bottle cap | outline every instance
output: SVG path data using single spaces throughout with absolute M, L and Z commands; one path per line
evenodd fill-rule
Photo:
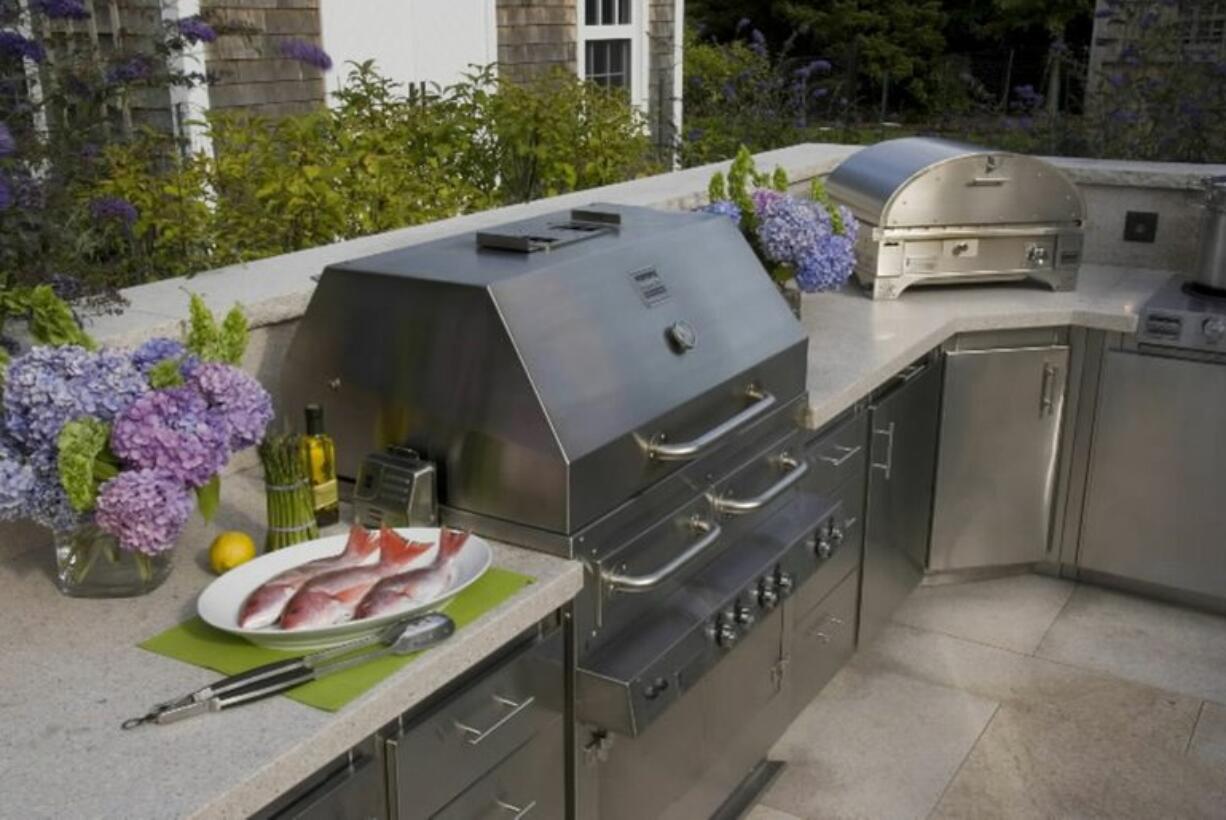
M 308 404 L 305 408 L 306 434 L 312 436 L 324 434 L 324 416 L 322 406 L 318 404 Z

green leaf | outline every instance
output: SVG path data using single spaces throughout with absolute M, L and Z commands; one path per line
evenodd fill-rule
M 247 320 L 241 307 L 236 304 L 228 313 L 223 322 L 220 333 L 220 347 L 221 361 L 236 366 L 240 364 L 248 343 L 249 336 Z
M 110 426 L 92 417 L 83 417 L 64 424 L 57 439 L 57 464 L 60 482 L 67 494 L 69 501 L 75 510 L 83 512 L 93 508 L 99 485 L 115 473 L 98 467 L 99 460 L 106 448 L 110 433 Z
M 211 521 L 215 515 L 220 502 L 220 475 L 215 475 L 208 483 L 196 490 L 198 509 L 205 522 Z
M 185 383 L 181 371 L 181 361 L 176 358 L 171 358 L 160 361 L 151 368 L 148 375 L 148 381 L 150 386 L 155 389 L 161 389 L 180 386 Z
M 189 321 L 186 332 L 185 344 L 189 351 L 206 360 L 212 361 L 219 347 L 220 332 L 213 315 L 199 294 L 194 293 L 190 295 L 189 312 Z

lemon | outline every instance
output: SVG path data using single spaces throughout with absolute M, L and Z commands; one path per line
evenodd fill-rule
M 238 531 L 227 531 L 221 533 L 215 538 L 210 547 L 209 554 L 210 563 L 214 573 L 221 574 L 254 558 L 256 554 L 256 545 L 250 536 L 244 532 Z

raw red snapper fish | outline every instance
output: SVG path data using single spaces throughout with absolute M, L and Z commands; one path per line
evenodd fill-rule
M 445 528 L 441 532 L 438 550 L 434 559 L 429 566 L 383 578 L 369 591 L 359 604 L 355 612 L 355 619 L 375 617 L 403 608 L 410 601 L 427 601 L 435 599 L 446 591 L 454 582 L 456 567 L 453 559 L 459 553 L 469 537 L 469 533 Z
M 408 541 L 386 527 L 380 531 L 380 561 L 373 566 L 353 566 L 316 575 L 305 583 L 290 599 L 280 617 L 280 626 L 286 630 L 323 627 L 353 620 L 354 611 L 362 599 L 381 579 L 405 572 L 410 564 L 434 545 L 429 542 Z
M 355 524 L 351 529 L 345 548 L 337 555 L 311 561 L 285 571 L 275 576 L 250 593 L 243 603 L 239 615 L 239 626 L 246 629 L 262 628 L 275 623 L 289 601 L 304 584 L 316 575 L 364 563 L 379 547 L 380 535 Z

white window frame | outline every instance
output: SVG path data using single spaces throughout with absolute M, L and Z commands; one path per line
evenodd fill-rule
M 630 43 L 630 98 L 633 105 L 646 112 L 648 108 L 648 85 L 649 51 L 647 40 L 647 28 L 648 0 L 630 0 L 630 24 L 588 25 L 586 18 L 586 0 L 576 0 L 578 25 L 576 59 L 578 77 L 587 79 L 586 58 L 586 45 L 589 40 L 605 40 L 628 39 Z

